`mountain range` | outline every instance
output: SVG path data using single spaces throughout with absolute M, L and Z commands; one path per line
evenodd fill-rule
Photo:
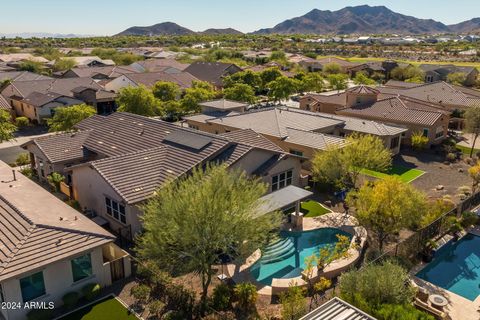
M 315 9 L 302 16 L 286 20 L 270 28 L 257 30 L 252 34 L 370 34 L 421 34 L 444 33 L 459 33 L 480 32 L 480 17 L 456 24 L 450 25 L 431 19 L 422 19 L 397 13 L 384 6 L 373 6 L 363 5 L 353 7 L 349 6 L 337 11 Z M 182 35 L 198 33 L 172 22 L 164 22 L 152 26 L 142 27 L 131 27 L 116 35 Z M 209 29 L 197 34 L 243 34 L 235 29 L 228 28 L 226 29 Z

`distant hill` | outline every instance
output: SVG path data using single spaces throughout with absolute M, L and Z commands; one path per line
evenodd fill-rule
M 476 18 L 456 24 L 452 25 L 449 25 L 449 27 L 453 32 L 460 33 L 480 32 L 480 18 Z
M 225 34 L 234 35 L 240 35 L 244 33 L 232 28 L 219 29 L 213 28 L 211 28 L 199 33 L 202 33 L 200 34 L 213 35 Z
M 373 6 L 364 5 L 353 7 L 347 7 L 337 11 L 321 10 L 315 9 L 302 16 L 287 20 L 278 24 L 272 28 L 262 29 L 253 33 L 259 34 L 349 34 L 373 34 L 386 33 L 409 34 L 440 33 L 449 32 L 450 28 L 446 25 L 440 22 L 430 19 L 421 19 L 397 13 L 384 6 Z
M 148 35 L 184 35 L 195 34 L 195 32 L 191 30 L 172 22 L 165 22 L 157 24 L 150 26 L 137 26 L 131 27 L 115 35 L 117 36 L 138 35 L 150 36 Z

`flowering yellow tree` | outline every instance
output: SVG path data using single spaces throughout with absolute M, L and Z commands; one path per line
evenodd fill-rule
M 472 179 L 472 193 L 475 192 L 476 189 L 480 182 L 480 161 L 478 161 L 477 164 L 469 168 L 468 171 L 469 174 Z

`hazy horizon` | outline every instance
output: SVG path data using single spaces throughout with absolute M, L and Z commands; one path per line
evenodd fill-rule
M 66 5 L 64 0 L 45 0 L 41 1 L 25 0 L 2 4 L 5 13 L 11 12 L 16 14 L 4 14 L 0 23 L 0 34 L 41 33 L 87 35 L 113 35 L 133 26 L 148 26 L 167 21 L 174 22 L 193 31 L 202 31 L 209 28 L 233 28 L 246 33 L 263 28 L 269 28 L 287 19 L 303 15 L 314 9 L 335 11 L 348 6 L 355 6 L 367 4 L 373 6 L 383 5 L 396 12 L 424 19 L 433 19 L 448 25 L 472 19 L 480 15 L 480 1 L 476 0 L 436 0 L 416 1 L 410 0 L 394 1 L 390 0 L 378 1 L 356 1 L 334 0 L 319 1 L 311 0 L 298 0 L 292 4 L 291 0 L 250 0 L 236 1 L 206 0 L 202 1 L 188 0 L 165 1 L 139 0 L 133 2 L 106 0 L 100 1 L 84 0 L 75 4 Z

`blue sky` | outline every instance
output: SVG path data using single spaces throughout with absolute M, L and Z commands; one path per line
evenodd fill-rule
M 334 0 L 143 0 L 18 0 L 1 3 L 2 18 L 0 22 L 0 33 L 39 32 L 109 35 L 114 34 L 134 25 L 149 25 L 170 20 L 195 31 L 211 28 L 232 27 L 244 32 L 249 32 L 266 27 L 271 27 L 286 19 L 302 15 L 315 8 L 326 10 L 337 10 L 344 7 L 366 4 L 373 5 L 384 5 L 397 12 L 422 18 L 431 18 L 449 24 L 460 22 L 480 15 L 480 0 L 394 0 L 372 1 L 364 0 L 356 1 Z

